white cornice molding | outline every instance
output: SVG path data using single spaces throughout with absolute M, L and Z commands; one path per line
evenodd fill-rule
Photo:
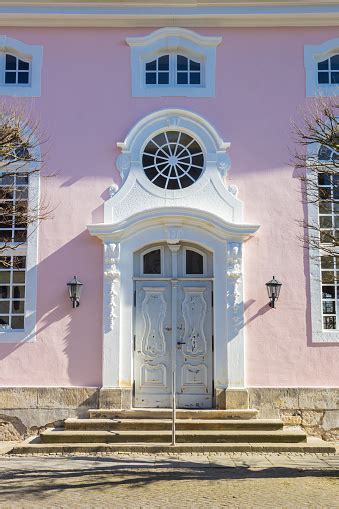
M 164 207 L 160 209 L 152 209 L 136 214 L 121 222 L 109 224 L 105 223 L 86 225 L 91 235 L 99 237 L 102 241 L 115 240 L 120 240 L 151 227 L 162 225 L 166 226 L 174 224 L 189 225 L 207 231 L 219 239 L 226 239 L 231 238 L 237 240 L 245 240 L 252 236 L 259 229 L 259 225 L 243 223 L 244 224 L 231 223 L 223 220 L 213 214 L 194 209 L 179 207 Z
M 0 0 L 0 25 L 5 26 L 13 26 L 32 27 L 36 26 L 53 27 L 161 27 L 165 25 L 184 27 L 268 27 L 301 26 L 339 26 L 339 2 L 330 0 L 322 1 L 301 1 L 242 1 L 238 2 L 225 0 L 190 1 L 176 2 L 161 0 L 140 2 L 136 1 L 124 2 L 111 1 L 103 2 L 59 2 L 48 0 L 42 1 L 12 2 Z

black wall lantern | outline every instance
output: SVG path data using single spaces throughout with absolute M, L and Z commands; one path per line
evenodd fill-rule
M 276 280 L 274 276 L 273 275 L 273 279 L 266 283 L 267 290 L 270 301 L 269 303 L 270 307 L 275 308 L 275 301 L 277 301 L 278 300 L 282 283 Z
M 73 308 L 77 308 L 80 304 L 80 297 L 81 291 L 83 284 L 79 281 L 77 279 L 75 275 L 73 279 L 73 280 L 67 283 L 69 294 L 70 299 L 72 300 Z

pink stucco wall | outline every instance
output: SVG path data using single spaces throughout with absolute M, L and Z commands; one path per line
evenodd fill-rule
M 44 45 L 42 98 L 25 100 L 33 108 L 49 138 L 45 146 L 48 151 L 47 172 L 57 172 L 57 177 L 42 180 L 42 195 L 54 210 L 50 219 L 42 224 L 39 235 L 38 308 L 37 342 L 31 344 L 0 344 L 0 385 L 53 386 L 101 385 L 102 271 L 102 247 L 99 241 L 89 236 L 85 224 L 103 221 L 103 204 L 108 195 L 107 190 L 113 178 L 118 179 L 115 167 L 116 141 L 122 141 L 136 121 L 155 110 L 166 107 L 187 108 L 203 116 L 216 127 L 223 139 L 232 143 L 230 151 L 232 164 L 228 179 L 239 187 L 239 196 L 245 204 L 245 221 L 262 224 L 255 237 L 245 244 L 246 376 L 248 386 L 338 386 L 338 361 L 339 345 L 311 344 L 310 314 L 307 259 L 298 239 L 300 231 L 296 220 L 304 218 L 298 182 L 288 164 L 292 146 L 291 119 L 298 119 L 298 108 L 305 105 L 304 44 L 315 44 L 338 36 L 336 28 L 234 29 L 199 30 L 201 34 L 220 34 L 223 39 L 217 50 L 217 81 L 215 98 L 131 98 L 130 55 L 124 37 L 149 33 L 152 29 L 5 29 L 0 32 L 28 43 Z M 66 293 L 66 283 L 75 273 L 85 283 L 81 306 L 73 312 Z M 284 283 L 277 311 L 268 309 L 265 283 L 273 274 Z

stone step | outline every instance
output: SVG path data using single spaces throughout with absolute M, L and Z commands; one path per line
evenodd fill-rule
M 114 430 L 118 431 L 123 430 L 138 430 L 143 431 L 166 430 L 171 430 L 173 422 L 169 419 L 108 419 L 101 418 L 81 419 L 70 418 L 65 420 L 65 429 L 70 431 L 83 430 L 98 430 L 107 431 Z M 176 429 L 180 430 L 256 430 L 261 431 L 270 430 L 270 431 L 283 429 L 283 423 L 281 420 L 269 419 L 270 420 L 260 419 L 237 420 L 215 419 L 211 420 L 203 419 L 176 419 Z
M 57 429 L 48 429 L 40 434 L 41 443 L 127 443 L 171 443 L 171 431 L 90 431 L 70 431 Z M 287 443 L 306 442 L 306 435 L 302 430 L 284 431 L 255 431 L 251 430 L 245 431 L 219 431 L 199 430 L 193 431 L 181 430 L 176 432 L 176 439 L 177 443 L 224 443 L 254 442 Z
M 169 454 L 169 457 L 176 454 L 186 454 L 233 453 L 237 452 L 252 453 L 308 453 L 335 454 L 336 450 L 334 445 L 314 437 L 308 437 L 307 442 L 291 443 L 259 443 L 246 442 L 244 443 L 210 443 L 200 444 L 192 443 L 178 444 L 174 446 L 167 444 L 152 443 L 146 444 L 135 443 L 119 444 L 88 443 L 56 444 L 49 444 L 41 443 L 39 438 L 30 439 L 24 443 L 15 445 L 7 454 L 13 454 L 34 455 L 39 454 L 43 455 L 54 454 L 66 455 L 89 454 L 134 454 Z
M 157 409 L 145 409 L 139 408 L 137 409 L 90 409 L 89 412 L 90 418 L 103 419 L 101 418 L 116 419 L 172 419 L 172 409 L 165 409 L 161 408 Z M 233 409 L 229 410 L 201 409 L 197 410 L 187 409 L 178 409 L 176 412 L 176 419 L 197 419 L 201 420 L 206 419 L 214 420 L 223 419 L 252 419 L 257 418 L 258 410 L 254 409 Z

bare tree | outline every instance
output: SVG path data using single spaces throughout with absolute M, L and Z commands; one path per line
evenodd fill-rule
M 292 159 L 292 165 L 297 169 L 302 183 L 302 192 L 304 202 L 319 213 L 302 221 L 301 225 L 306 235 L 301 235 L 305 247 L 310 248 L 312 253 L 332 255 L 338 255 L 339 239 L 339 129 L 338 125 L 339 103 L 337 98 L 332 99 L 320 97 L 314 99 L 307 111 L 303 113 L 301 122 L 293 122 L 293 128 L 295 135 L 296 149 Z
M 29 180 L 42 171 L 43 164 L 40 147 L 45 140 L 39 127 L 39 122 L 23 108 L 18 107 L 10 103 L 1 103 L 0 108 L 0 255 L 16 249 L 27 241 L 27 236 L 34 231 L 40 221 L 48 217 L 49 213 L 48 206 L 37 199 L 30 200 L 28 195 L 29 187 Z

